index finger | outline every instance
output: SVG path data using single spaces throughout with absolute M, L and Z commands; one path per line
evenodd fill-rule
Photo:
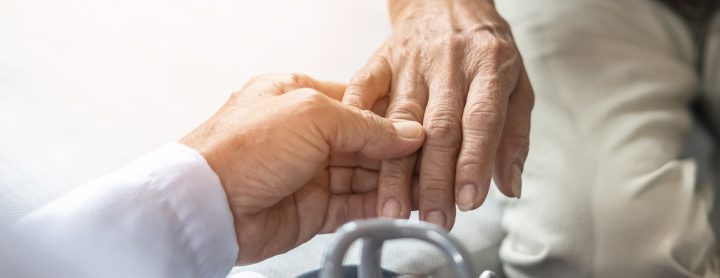
M 369 62 L 355 74 L 348 85 L 342 100 L 345 103 L 363 109 L 370 109 L 375 103 L 379 99 L 385 96 L 390 90 L 392 78 L 392 70 L 387 60 L 381 55 L 376 54 Z

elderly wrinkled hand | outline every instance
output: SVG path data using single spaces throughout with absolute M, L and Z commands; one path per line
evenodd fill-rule
M 393 31 L 385 43 L 349 83 L 343 102 L 365 109 L 370 108 L 380 99 L 390 99 L 386 115 L 392 119 L 402 119 L 423 122 L 427 138 L 419 155 L 414 155 L 399 159 L 383 161 L 380 172 L 377 213 L 385 217 L 406 218 L 415 206 L 419 209 L 421 219 L 449 228 L 453 226 L 455 214 L 455 202 L 461 210 L 471 210 L 481 205 L 487 194 L 493 176 L 500 191 L 510 197 L 521 197 L 521 176 L 529 145 L 530 116 L 534 101 L 533 92 L 508 26 L 496 11 L 492 1 L 449 0 L 416 1 L 396 0 L 390 2 Z M 413 180 L 419 179 L 418 188 L 412 188 Z
M 411 121 L 394 121 L 380 117 L 368 110 L 362 110 L 339 102 L 346 85 L 315 80 L 303 75 L 278 74 L 261 76 L 252 80 L 240 91 L 234 94 L 216 114 L 180 142 L 200 152 L 219 177 L 226 192 L 234 219 L 240 252 L 238 262 L 243 264 L 258 261 L 291 249 L 321 232 L 331 232 L 339 226 L 351 220 L 375 216 L 378 160 L 396 158 L 415 153 L 425 139 L 421 124 Z

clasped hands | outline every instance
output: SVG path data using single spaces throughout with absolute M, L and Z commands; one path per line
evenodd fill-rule
M 456 206 L 464 211 L 477 208 L 484 200 L 493 177 L 500 192 L 510 197 L 521 197 L 521 175 L 529 144 L 530 116 L 533 105 L 533 92 L 507 25 L 495 11 L 492 1 L 390 1 L 390 9 L 394 33 L 347 85 L 317 80 L 298 74 L 272 74 L 254 78 L 241 90 L 235 93 L 215 115 L 180 141 L 201 153 L 221 179 L 234 219 L 240 251 L 238 264 L 252 263 L 287 251 L 320 233 L 331 232 L 342 224 L 357 219 L 379 216 L 408 219 L 411 209 L 419 209 L 421 219 L 449 229 L 454 225 Z

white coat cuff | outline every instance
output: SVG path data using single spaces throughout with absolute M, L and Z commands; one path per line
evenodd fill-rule
M 231 212 L 226 195 L 219 178 L 206 161 L 196 150 L 179 143 L 171 143 L 163 146 L 159 149 L 143 158 L 134 165 L 141 169 L 153 170 L 158 173 L 157 177 L 171 179 L 166 182 L 155 183 L 164 195 L 170 207 L 176 210 L 179 224 L 187 238 L 189 245 L 197 260 L 201 276 L 206 277 L 225 276 L 236 262 L 238 251 L 238 245 Z

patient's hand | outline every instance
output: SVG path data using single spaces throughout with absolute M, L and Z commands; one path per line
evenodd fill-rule
M 320 232 L 328 232 L 351 220 L 375 216 L 378 160 L 401 157 L 416 152 L 423 142 L 424 134 L 419 123 L 410 121 L 392 121 L 338 102 L 345 89 L 344 85 L 314 80 L 302 75 L 265 75 L 253 79 L 240 91 L 234 94 L 215 115 L 185 138 L 181 142 L 199 151 L 219 176 L 225 189 L 233 213 L 240 252 L 237 263 L 256 262 L 288 250 L 308 240 Z
M 353 78 L 342 101 L 361 108 L 371 107 L 377 99 L 389 95 L 390 103 L 386 114 L 389 118 L 422 121 L 428 135 L 417 164 L 415 156 L 381 162 L 378 213 L 388 217 L 407 218 L 413 205 L 411 201 L 413 169 L 419 167 L 418 205 L 421 219 L 449 228 L 454 224 L 455 202 L 462 211 L 476 208 L 484 201 L 493 174 L 501 192 L 508 196 L 520 197 L 521 175 L 529 144 L 530 116 L 533 104 L 533 93 L 507 23 L 497 13 L 491 0 L 431 0 L 425 1 L 389 0 L 393 27 L 392 35 L 369 61 Z

